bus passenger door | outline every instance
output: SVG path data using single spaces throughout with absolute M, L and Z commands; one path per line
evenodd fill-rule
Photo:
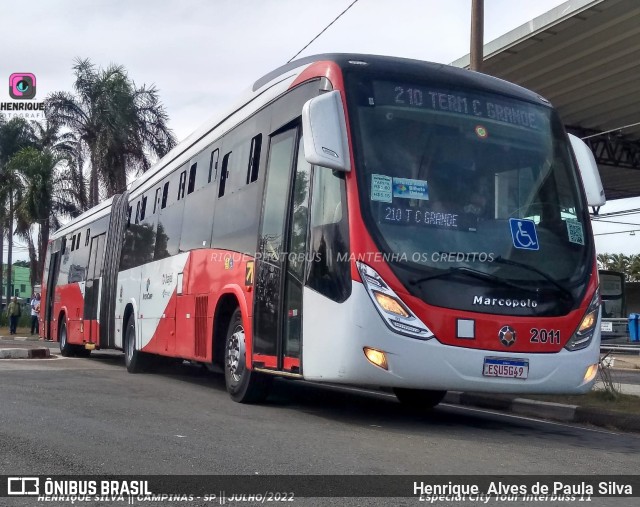
M 304 158 L 301 138 L 297 127 L 275 135 L 271 138 L 266 177 L 261 228 L 259 239 L 254 301 L 253 362 L 256 366 L 295 373 L 301 373 L 301 345 L 302 291 L 307 235 L 309 172 L 310 167 Z
M 54 314 L 55 292 L 58 277 L 60 261 L 60 251 L 58 248 L 58 251 L 52 252 L 49 261 L 47 277 L 46 294 L 40 299 L 46 302 L 44 307 L 45 315 L 44 321 L 45 331 L 44 337 L 51 340 L 55 338 L 52 333 L 52 324 L 55 318 Z M 54 243 L 52 243 L 50 248 L 54 249 Z
M 102 274 L 102 267 L 104 255 L 104 251 L 105 233 L 91 238 L 87 277 L 85 282 L 84 305 L 84 339 L 88 342 L 98 343 L 99 339 L 99 332 L 98 321 L 100 294 L 100 278 Z

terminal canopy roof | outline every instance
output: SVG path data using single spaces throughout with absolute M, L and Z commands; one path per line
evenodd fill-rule
M 596 158 L 608 200 L 640 196 L 640 0 L 570 0 L 489 43 L 484 46 L 484 61 L 482 72 L 516 83 L 535 91 L 550 101 L 559 111 L 568 130 L 582 138 L 589 144 Z M 469 54 L 451 64 L 460 67 L 469 67 Z

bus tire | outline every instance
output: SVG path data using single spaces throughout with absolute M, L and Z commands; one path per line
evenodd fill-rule
M 144 353 L 136 349 L 135 340 L 136 333 L 135 328 L 135 320 L 132 314 L 128 319 L 125 331 L 125 345 L 124 349 L 125 355 L 125 364 L 126 368 L 129 373 L 139 373 L 144 371 Z
M 396 396 L 401 403 L 409 408 L 416 410 L 428 410 L 433 408 L 441 402 L 446 394 L 446 391 L 399 388 L 394 388 L 393 391 Z
M 59 346 L 60 352 L 63 357 L 69 357 L 73 356 L 75 351 L 75 347 L 68 343 L 68 334 L 67 329 L 66 318 L 64 317 L 60 319 L 59 342 Z
M 245 333 L 242 321 L 242 317 L 239 307 L 232 314 L 226 334 L 224 365 L 226 388 L 233 400 L 240 403 L 257 403 L 263 401 L 267 398 L 272 381 L 272 377 L 250 370 L 246 368 L 246 354 Z

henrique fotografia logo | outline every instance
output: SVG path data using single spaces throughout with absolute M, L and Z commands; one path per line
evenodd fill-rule
M 8 482 L 7 487 L 8 495 L 18 495 L 22 496 L 29 495 L 39 495 L 39 477 L 8 477 Z
M 9 77 L 9 95 L 14 100 L 7 102 L 0 102 L 0 115 L 5 117 L 6 121 L 18 117 L 30 120 L 44 119 L 45 101 L 32 100 L 36 97 L 36 76 L 32 73 L 21 72 L 19 73 L 12 73 Z
M 9 92 L 12 99 L 31 99 L 35 98 L 36 92 L 36 78 L 34 74 L 30 73 L 12 73 L 9 79 Z

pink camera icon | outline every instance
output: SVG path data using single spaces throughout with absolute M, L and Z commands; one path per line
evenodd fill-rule
M 34 74 L 30 73 L 14 73 L 10 75 L 9 82 L 9 93 L 12 99 L 33 99 L 36 94 L 36 78 Z

